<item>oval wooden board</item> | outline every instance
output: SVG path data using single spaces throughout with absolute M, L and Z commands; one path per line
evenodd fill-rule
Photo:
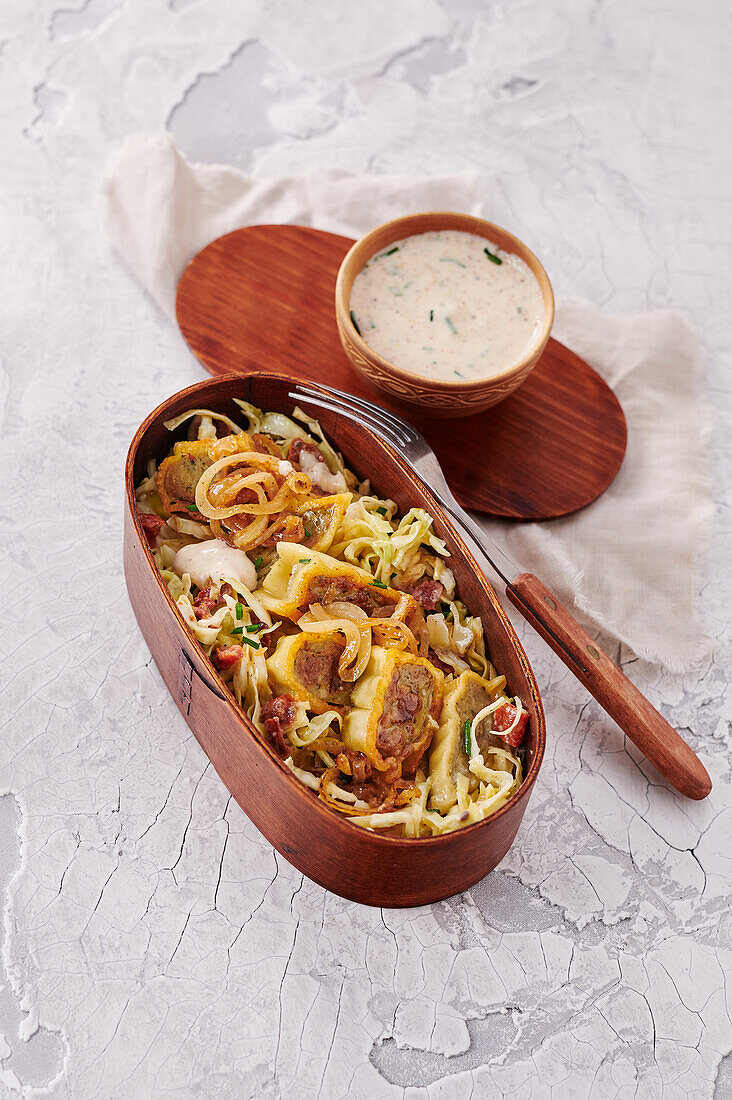
M 353 240 L 306 227 L 265 225 L 239 229 L 212 242 L 193 258 L 179 281 L 176 313 L 183 336 L 201 363 L 213 374 L 245 373 L 255 367 L 288 373 L 363 396 L 401 413 L 422 431 L 437 452 L 452 488 L 464 506 L 498 518 L 529 520 L 555 518 L 576 511 L 596 499 L 612 481 L 624 459 L 627 428 L 622 410 L 612 391 L 589 365 L 557 341 L 550 339 L 543 357 L 526 382 L 510 398 L 483 413 L 459 420 L 424 419 L 373 391 L 356 374 L 341 348 L 334 317 L 334 286 L 339 265 Z

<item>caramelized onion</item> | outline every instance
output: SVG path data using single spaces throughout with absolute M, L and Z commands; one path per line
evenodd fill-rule
M 375 804 L 368 804 L 365 799 L 339 787 L 336 781 L 341 772 L 338 766 L 333 766 L 324 772 L 320 780 L 320 796 L 326 803 L 342 813 L 352 816 L 362 816 L 384 812 L 406 805 L 413 800 L 417 793 L 417 787 L 413 782 L 402 779 L 396 779 L 383 790 L 374 785 L 370 793 L 363 789 L 369 787 L 369 783 L 356 784 L 360 795 L 371 793 Z M 331 783 L 341 792 L 353 798 L 354 802 L 336 798 L 331 792 Z M 356 805 L 361 801 L 361 806 Z
M 322 634 L 341 632 L 345 636 L 346 644 L 340 658 L 338 669 L 339 677 L 346 682 L 353 682 L 359 678 L 368 663 L 371 650 L 371 631 L 366 625 L 367 620 L 357 622 L 348 618 L 332 618 L 322 605 L 316 603 L 299 619 L 298 625 L 304 632 Z
M 324 802 L 333 807 L 341 813 L 349 815 L 361 815 L 373 812 L 371 807 L 358 808 L 353 804 L 346 801 L 337 799 L 330 792 L 331 784 L 337 787 L 336 780 L 340 773 L 338 766 L 333 766 L 325 771 L 321 777 L 320 784 L 319 793 Z
M 416 654 L 418 650 L 418 645 L 413 633 L 406 624 L 391 617 L 386 619 L 376 618 L 368 620 L 373 630 L 389 647 L 402 650 L 407 649 Z
M 246 451 L 219 459 L 206 469 L 196 485 L 195 498 L 198 512 L 209 521 L 213 535 L 245 551 L 274 539 L 297 535 L 291 513 L 291 508 L 312 491 L 311 478 L 299 471 L 282 472 L 282 461 L 272 454 L 258 451 Z
M 368 618 L 367 612 L 362 608 L 355 604 L 348 601 L 334 601 L 324 606 L 324 609 L 333 617 L 349 618 L 355 621 L 362 621 Z

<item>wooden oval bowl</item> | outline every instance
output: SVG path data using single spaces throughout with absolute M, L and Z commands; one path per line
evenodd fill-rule
M 433 212 L 406 216 L 384 223 L 357 241 L 345 256 L 338 273 L 335 292 L 335 311 L 338 330 L 345 353 L 359 374 L 375 389 L 389 394 L 405 404 L 418 408 L 424 416 L 456 418 L 472 415 L 499 403 L 515 391 L 528 376 L 542 354 L 549 338 L 554 318 L 554 297 L 547 274 L 538 259 L 525 244 L 504 229 L 478 218 L 461 213 Z M 350 298 L 354 279 L 371 258 L 394 242 L 409 236 L 438 230 L 456 230 L 475 234 L 492 242 L 501 249 L 516 255 L 528 265 L 540 285 L 545 309 L 542 326 L 529 350 L 520 361 L 509 365 L 498 374 L 469 381 L 426 378 L 406 370 L 385 359 L 370 347 L 357 331 L 350 317 Z
M 325 411 L 319 419 L 325 432 L 360 477 L 370 477 L 376 491 L 395 500 L 403 513 L 413 506 L 423 506 L 434 516 L 436 533 L 445 540 L 452 556 L 450 563 L 466 605 L 483 620 L 491 658 L 530 713 L 525 779 L 519 791 L 491 817 L 461 830 L 434 838 L 404 839 L 377 834 L 357 826 L 318 799 L 288 769 L 247 718 L 182 619 L 156 567 L 136 513 L 135 490 L 151 458 L 162 460 L 176 439 L 184 438 L 186 426 L 171 434 L 163 422 L 193 407 L 206 407 L 235 416 L 234 396 L 263 408 L 291 414 L 296 402 L 289 394 L 297 379 L 259 371 L 200 382 L 172 396 L 149 415 L 133 437 L 126 462 L 126 502 L 124 532 L 124 569 L 131 602 L 151 654 L 175 702 L 223 782 L 251 821 L 286 859 L 318 884 L 348 899 L 375 906 L 402 907 L 430 903 L 463 891 L 490 872 L 502 860 L 515 836 L 539 771 L 545 747 L 545 722 L 539 691 L 524 651 L 493 590 L 457 532 L 427 488 L 391 449 L 364 429 Z

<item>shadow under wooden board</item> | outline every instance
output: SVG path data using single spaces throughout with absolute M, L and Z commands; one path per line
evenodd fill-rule
M 437 453 L 454 492 L 464 506 L 493 517 L 516 520 L 552 519 L 575 511 L 595 500 L 613 480 L 623 460 L 627 436 L 624 414 L 613 392 L 589 365 L 557 341 L 550 339 L 542 358 L 525 383 L 507 400 L 480 414 L 457 420 L 426 419 L 369 388 L 354 371 L 341 347 L 334 316 L 334 290 L 337 271 L 353 240 L 306 227 L 265 225 L 239 229 L 212 242 L 193 258 L 179 281 L 176 313 L 183 336 L 201 363 L 213 374 L 247 373 L 251 368 L 279 371 L 364 396 L 404 416 L 422 431 Z

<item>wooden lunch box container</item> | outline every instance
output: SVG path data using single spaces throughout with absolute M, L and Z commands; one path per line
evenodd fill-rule
M 519 695 L 530 713 L 525 779 L 519 791 L 499 810 L 483 821 L 435 838 L 403 839 L 360 828 L 316 798 L 289 770 L 251 724 L 186 626 L 157 570 L 137 516 L 134 488 L 146 474 L 149 459 L 162 460 L 176 440 L 185 438 L 186 424 L 171 434 L 163 422 L 191 408 L 209 408 L 236 418 L 235 396 L 264 409 L 291 414 L 297 400 L 289 395 L 297 380 L 286 375 L 257 372 L 201 382 L 175 394 L 151 413 L 135 434 L 127 456 L 124 543 L 125 576 L 132 606 L 158 669 L 181 712 L 224 784 L 256 827 L 290 863 L 320 885 L 348 899 L 375 906 L 404 907 L 430 903 L 461 892 L 486 875 L 503 859 L 517 832 L 539 770 L 545 747 L 545 721 L 538 687 L 522 647 L 493 590 L 458 533 L 428 489 L 391 448 L 364 429 L 325 410 L 318 418 L 325 433 L 359 477 L 370 478 L 376 493 L 395 500 L 403 513 L 413 506 L 425 507 L 434 518 L 436 532 L 447 544 L 461 596 L 470 610 L 482 617 L 490 656 L 497 669 L 506 675 L 511 692 Z

